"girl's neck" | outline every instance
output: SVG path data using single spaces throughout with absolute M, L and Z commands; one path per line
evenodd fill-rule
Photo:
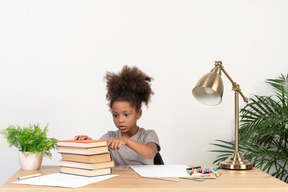
M 131 130 L 130 131 L 125 133 L 121 133 L 122 137 L 129 138 L 133 136 L 138 132 L 139 128 L 137 125 L 136 127 Z

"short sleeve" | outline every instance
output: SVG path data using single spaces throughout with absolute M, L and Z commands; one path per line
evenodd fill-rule
M 161 149 L 158 136 L 157 135 L 155 131 L 153 130 L 148 130 L 146 131 L 145 144 L 146 144 L 150 142 L 152 142 L 156 144 L 157 146 L 157 150 L 160 151 Z
M 108 141 L 109 140 L 108 135 L 108 133 L 105 134 L 98 139 L 101 140 L 107 140 Z
M 119 137 L 118 135 L 117 137 L 117 132 L 115 131 L 108 131 L 108 132 L 104 134 L 104 135 L 99 138 L 99 140 L 107 140 L 108 141 L 112 138 Z

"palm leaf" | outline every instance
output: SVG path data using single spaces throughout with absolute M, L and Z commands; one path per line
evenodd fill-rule
M 282 75 L 276 79 L 269 79 L 266 81 L 272 88 L 275 94 L 271 96 L 264 96 L 254 95 L 244 107 L 240 111 L 239 145 L 239 152 L 248 160 L 254 163 L 254 166 L 288 183 L 288 73 L 286 76 Z M 235 146 L 234 141 L 215 140 L 217 141 L 211 144 L 218 148 L 210 151 L 219 153 L 216 159 L 213 163 L 219 163 L 225 160 L 234 153 Z

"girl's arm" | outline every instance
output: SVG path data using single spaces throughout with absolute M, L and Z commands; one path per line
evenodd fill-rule
M 137 153 L 145 158 L 150 159 L 154 158 L 157 152 L 158 152 L 156 144 L 152 142 L 147 143 L 146 145 L 135 141 L 128 138 L 122 137 L 115 137 L 117 138 L 112 138 L 108 143 L 108 144 L 112 150 L 119 150 L 122 145 L 126 145 Z

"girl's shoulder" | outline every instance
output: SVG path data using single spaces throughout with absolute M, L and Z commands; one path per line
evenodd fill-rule
M 146 136 L 152 134 L 152 135 L 156 134 L 157 135 L 155 131 L 151 129 L 147 129 L 147 130 L 143 128 L 139 128 L 138 134 L 141 135 L 145 135 Z
M 116 131 L 109 131 L 104 134 L 104 135 L 100 138 L 106 140 L 110 140 L 112 138 L 116 137 L 120 137 L 121 136 L 121 132 L 118 130 Z

